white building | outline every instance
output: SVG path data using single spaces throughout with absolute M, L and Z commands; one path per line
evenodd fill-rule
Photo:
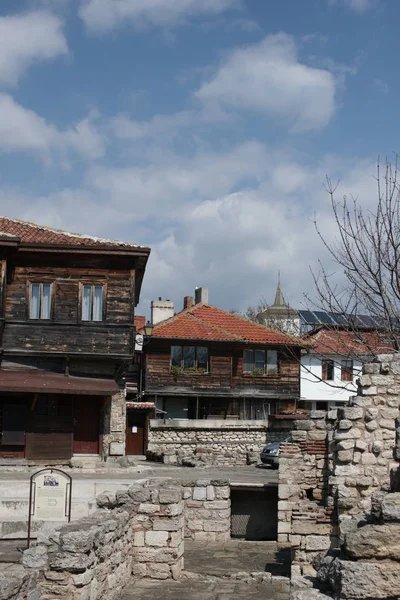
M 327 329 L 320 329 L 307 337 L 313 346 L 301 357 L 301 375 L 300 390 L 301 405 L 312 410 L 324 410 L 347 403 L 350 397 L 357 393 L 357 386 L 356 381 L 361 373 L 362 365 L 361 357 L 358 349 L 346 345 L 350 334 L 346 331 Z M 341 348 L 337 347 L 342 342 Z

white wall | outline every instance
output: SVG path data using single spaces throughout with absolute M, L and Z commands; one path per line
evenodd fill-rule
M 362 365 L 361 361 L 353 360 L 353 371 L 354 375 L 353 382 L 341 381 L 341 363 L 342 357 L 338 356 L 328 356 L 325 358 L 334 360 L 334 380 L 325 382 L 321 380 L 322 376 L 322 358 L 310 354 L 302 356 L 301 363 L 301 379 L 300 392 L 301 400 L 308 401 L 328 401 L 331 405 L 337 402 L 347 402 L 350 396 L 354 396 L 358 390 L 355 381 L 361 373 Z M 311 408 L 315 408 L 314 404 Z

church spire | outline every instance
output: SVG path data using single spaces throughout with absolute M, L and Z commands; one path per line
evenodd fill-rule
M 286 307 L 286 303 L 285 303 L 283 295 L 280 284 L 280 276 L 279 278 L 276 292 L 274 304 L 273 306 L 282 306 Z

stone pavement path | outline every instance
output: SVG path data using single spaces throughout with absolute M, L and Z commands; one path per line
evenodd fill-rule
M 206 543 L 201 543 L 186 539 L 184 553 L 185 569 L 190 572 L 221 577 L 239 572 L 268 572 L 273 575 L 290 577 L 290 549 L 281 547 L 275 542 L 256 542 L 237 539 L 231 539 L 224 544 Z
M 279 547 L 276 542 L 252 542 L 232 539 L 224 544 L 200 543 L 185 539 L 185 570 L 180 581 L 160 581 L 142 580 L 134 582 L 125 591 L 119 600 L 262 600 L 288 600 L 287 583 L 278 578 L 289 576 L 290 568 L 290 555 L 288 549 Z M 228 578 L 233 574 L 258 573 L 268 572 L 278 577 L 262 584 L 255 581 L 247 582 Z
M 240 600 L 275 600 L 276 596 L 276 591 L 275 586 L 267 584 L 245 583 L 215 578 L 200 578 L 196 580 L 184 577 L 179 581 L 159 581 L 157 582 L 145 580 L 135 582 L 124 594 L 120 600 Z

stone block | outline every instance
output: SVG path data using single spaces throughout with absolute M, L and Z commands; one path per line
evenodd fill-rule
M 337 454 L 337 458 L 340 462 L 345 463 L 349 463 L 352 461 L 353 457 L 353 451 L 349 450 L 339 450 Z
M 362 452 L 366 451 L 368 447 L 368 444 L 362 440 L 355 440 L 355 450 Z
M 300 486 L 297 485 L 279 484 L 278 491 L 278 496 L 279 500 L 286 500 L 292 497 L 295 497 L 299 495 L 300 491 Z
M 343 419 L 352 421 L 362 419 L 364 415 L 364 412 L 362 408 L 358 407 L 345 407 L 341 410 L 343 417 Z
M 22 563 L 25 567 L 38 569 L 47 566 L 48 561 L 48 557 L 47 548 L 44 546 L 37 546 L 25 550 L 22 556 Z
M 400 521 L 400 495 L 399 491 L 394 493 L 390 493 L 383 497 L 381 505 L 381 511 L 382 517 L 384 521 Z
M 344 431 L 351 429 L 353 426 L 353 424 L 351 420 L 347 419 L 343 419 L 339 421 L 338 428 L 339 430 Z
M 169 564 L 149 564 L 147 566 L 147 570 L 146 577 L 153 579 L 163 580 L 167 579 L 171 577 L 171 570 Z
M 160 512 L 160 505 L 147 503 L 143 503 L 139 505 L 138 509 L 138 513 L 141 514 L 155 514 L 159 512 Z
M 376 420 L 372 420 L 370 421 L 365 423 L 365 427 L 367 431 L 371 432 L 376 430 L 377 428 L 378 430 L 378 424 Z
M 328 550 L 331 544 L 329 536 L 323 535 L 309 535 L 306 539 L 306 551 L 319 551 Z
M 346 431 L 335 431 L 333 436 L 335 441 L 340 441 L 346 439 L 359 439 L 361 436 L 361 430 L 357 428 L 353 427 L 350 430 Z
M 153 531 L 177 531 L 184 528 L 184 519 L 181 515 L 181 517 L 159 517 L 154 519 L 153 524 Z
M 230 521 L 228 520 L 224 521 L 218 520 L 211 520 L 209 521 L 204 521 L 204 531 L 207 532 L 222 532 L 226 531 L 230 529 Z
M 327 436 L 327 432 L 324 430 L 313 430 L 308 433 L 308 440 L 311 441 L 322 441 L 326 440 Z
M 206 500 L 206 496 L 207 492 L 206 491 L 206 487 L 200 487 L 196 486 L 193 491 L 193 499 L 198 501 L 202 501 Z
M 347 561 L 336 558 L 332 563 L 329 572 L 329 578 L 338 597 L 350 600 L 362 600 L 371 599 L 378 600 L 390 598 L 397 598 L 400 594 L 400 571 L 396 562 L 383 562 Z
M 368 524 L 358 529 L 349 532 L 345 537 L 345 551 L 346 555 L 354 559 L 381 559 L 400 560 L 400 523 L 390 523 L 392 524 L 372 525 Z
M 177 503 L 182 500 L 182 493 L 180 489 L 169 488 L 159 488 L 159 495 L 158 500 L 160 504 L 168 504 Z
M 141 530 L 137 531 L 135 531 L 133 537 L 133 546 L 138 547 L 144 546 L 145 541 L 145 532 Z
M 147 531 L 145 534 L 145 541 L 146 545 L 160 547 L 167 546 L 168 542 L 169 532 L 167 531 Z
M 338 442 L 337 445 L 337 450 L 340 451 L 345 450 L 349 450 L 353 449 L 356 443 L 357 442 L 353 439 L 346 439 L 348 440 L 343 440 Z
M 215 499 L 215 494 L 214 487 L 210 485 L 206 487 L 206 497 L 207 501 L 214 501 Z

